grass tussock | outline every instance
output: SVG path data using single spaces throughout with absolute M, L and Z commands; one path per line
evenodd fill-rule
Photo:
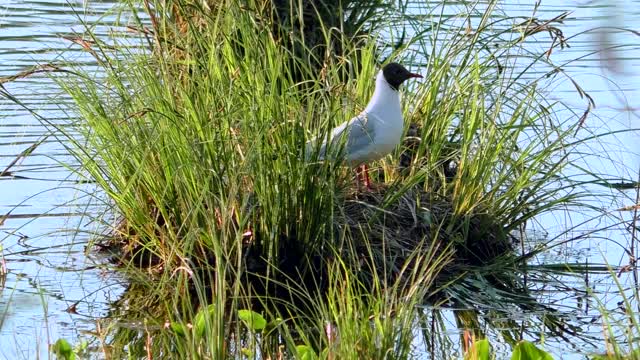
M 93 180 L 107 195 L 120 220 L 108 234 L 138 285 L 152 291 L 142 307 L 162 318 L 188 323 L 197 321 L 198 309 L 215 309 L 203 317 L 207 332 L 153 341 L 153 348 L 160 353 L 173 350 L 219 360 L 242 350 L 262 352 L 263 359 L 281 352 L 293 355 L 301 341 L 329 358 L 409 358 L 413 328 L 419 317 L 414 308 L 472 266 L 511 267 L 517 260 L 513 248 L 513 234 L 540 213 L 577 204 L 581 194 L 570 179 L 562 175 L 572 149 L 581 141 L 572 139 L 580 123 L 574 119 L 559 119 L 554 113 L 559 104 L 548 102 L 535 81 L 521 79 L 533 65 L 550 61 L 544 54 L 521 55 L 525 38 L 552 28 L 554 22 L 518 22 L 505 18 L 495 21 L 495 2 L 469 13 L 469 22 L 443 18 L 429 23 L 407 21 L 415 36 L 391 43 L 378 31 L 388 24 L 372 19 L 366 39 L 318 23 L 321 47 L 308 47 L 305 32 L 281 32 L 283 18 L 263 9 L 270 3 L 225 1 L 205 6 L 177 0 L 144 5 L 151 22 L 151 30 L 138 32 L 142 48 L 91 37 L 83 42 L 102 68 L 100 74 L 60 78 L 60 84 L 76 101 L 69 110 L 80 115 L 81 137 L 71 137 L 73 152 L 83 165 L 81 174 Z M 424 73 L 428 79 L 404 91 L 405 118 L 410 130 L 401 150 L 372 165 L 378 187 L 369 193 L 354 190 L 351 171 L 338 163 L 305 161 L 304 149 L 308 138 L 325 136 L 333 127 L 360 112 L 374 89 L 371 82 L 383 53 Z M 261 308 L 286 344 L 266 340 L 274 333 L 257 334 L 237 320 L 237 308 Z M 127 331 L 123 341 L 140 345 L 135 333 Z M 136 270 L 141 266 L 151 270 L 153 278 Z M 562 32 L 554 31 L 550 34 L 562 40 Z M 129 29 L 144 29 L 138 22 Z M 328 323 L 336 331 L 324 331 Z M 467 29 L 473 18 L 474 31 Z

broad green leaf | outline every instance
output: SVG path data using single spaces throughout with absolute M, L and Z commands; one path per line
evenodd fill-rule
M 267 322 L 262 315 L 250 310 L 239 310 L 238 315 L 239 319 L 243 321 L 251 330 L 255 331 L 259 331 L 263 330 L 266 326 Z
M 536 347 L 532 342 L 524 341 L 519 342 L 515 348 L 512 355 L 511 360 L 553 360 L 553 357 L 547 352 Z
M 206 328 L 207 321 L 211 321 L 210 318 L 214 315 L 216 310 L 215 305 L 210 305 L 200 310 L 196 315 L 193 324 L 197 336 L 203 336 Z
M 474 342 L 469 350 L 465 355 L 464 360 L 490 360 L 490 344 L 487 339 L 483 339 Z
M 317 355 L 316 355 L 314 350 L 309 346 L 305 345 L 297 345 L 296 347 L 297 359 L 302 360 L 313 360 L 317 359 Z
M 185 336 L 185 329 L 183 325 L 179 323 L 175 322 L 171 322 L 170 327 L 170 328 L 174 333 L 178 335 Z
M 241 351 L 241 353 L 245 356 L 249 358 L 253 358 L 254 356 L 253 351 L 247 348 L 242 348 Z
M 52 351 L 55 355 L 57 359 L 66 360 L 75 360 L 75 355 L 73 352 L 72 346 L 66 340 L 61 338 L 57 340 L 55 344 L 52 347 Z

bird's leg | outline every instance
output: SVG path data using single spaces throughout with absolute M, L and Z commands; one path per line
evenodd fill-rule
M 356 183 L 357 191 L 360 191 L 361 187 L 361 184 L 364 184 L 365 189 L 370 190 L 372 190 L 371 181 L 368 173 L 369 169 L 367 165 L 363 164 L 358 166 L 356 169 Z
M 369 170 L 366 164 L 363 164 L 362 167 L 363 177 L 363 181 L 366 188 L 366 189 L 371 190 L 371 181 L 370 179 L 368 170 Z
M 356 190 L 359 191 L 362 178 L 362 166 L 360 165 L 355 169 L 356 175 L 355 182 L 356 186 Z

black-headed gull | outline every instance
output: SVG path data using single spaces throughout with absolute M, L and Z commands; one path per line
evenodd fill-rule
M 319 160 L 325 160 L 328 148 L 339 146 L 344 143 L 344 153 L 345 161 L 348 165 L 361 167 L 365 184 L 369 188 L 369 179 L 365 164 L 383 157 L 392 152 L 401 141 L 404 125 L 399 93 L 399 86 L 409 78 L 422 78 L 422 75 L 410 72 L 404 67 L 397 63 L 388 63 L 377 73 L 375 89 L 372 97 L 364 110 L 357 116 L 334 128 L 326 141 L 321 144 L 318 155 Z M 313 140 L 307 144 L 308 155 L 316 140 Z

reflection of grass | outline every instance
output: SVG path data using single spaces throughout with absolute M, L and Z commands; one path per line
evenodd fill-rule
M 7 275 L 7 271 L 6 262 L 4 256 L 4 249 L 0 243 L 0 294 L 5 294 L 5 288 Z M 1 329 L 7 316 L 9 308 L 9 304 L 12 296 L 8 296 L 3 309 L 0 309 L 0 329 Z
M 623 271 L 637 271 L 623 267 L 617 271 L 610 267 L 608 272 L 615 285 L 615 291 L 611 295 L 615 294 L 616 304 L 615 308 L 607 308 L 605 301 L 597 296 L 592 296 L 597 302 L 597 306 L 600 313 L 600 321 L 602 325 L 602 335 L 605 345 L 603 351 L 593 358 L 600 360 L 608 359 L 625 360 L 637 359 L 640 358 L 640 323 L 638 317 L 638 309 L 637 288 L 627 288 L 620 282 L 619 278 Z
M 512 236 L 536 215 L 577 205 L 585 193 L 563 173 L 581 139 L 573 138 L 580 124 L 576 119 L 560 120 L 554 111 L 562 105 L 548 102 L 537 81 L 521 80 L 530 67 L 513 67 L 514 58 L 532 65 L 546 61 L 545 55 L 524 52 L 523 37 L 547 30 L 562 44 L 562 33 L 550 23 L 531 21 L 508 27 L 514 19 L 496 20 L 493 4 L 459 28 L 444 21 L 425 31 L 424 23 L 414 23 L 417 35 L 392 55 L 408 64 L 421 65 L 428 79 L 404 94 L 405 116 L 413 125 L 399 168 L 392 155 L 377 163 L 379 186 L 372 194 L 355 194 L 350 184 L 351 173 L 333 163 L 304 162 L 303 146 L 312 135 L 324 136 L 336 124 L 356 114 L 373 90 L 368 80 L 375 74 L 378 50 L 373 41 L 357 46 L 348 38 L 324 35 L 332 41 L 340 41 L 341 54 L 323 53 L 321 72 L 288 50 L 288 38 L 274 37 L 269 19 L 256 16 L 260 3 L 230 2 L 207 11 L 178 0 L 173 4 L 196 11 L 176 26 L 171 17 L 153 16 L 153 31 L 140 35 L 152 49 L 140 55 L 123 46 L 107 46 L 97 39 L 79 43 L 97 58 L 103 72 L 99 80 L 88 80 L 92 74 L 58 79 L 76 102 L 71 111 L 80 112 L 82 139 L 72 138 L 74 155 L 83 163 L 83 171 L 107 193 L 123 220 L 114 228 L 112 244 L 119 246 L 134 284 L 125 298 L 128 308 L 148 322 L 143 332 L 122 327 L 114 336 L 115 353 L 124 349 L 137 356 L 148 352 L 221 359 L 247 346 L 241 323 L 236 321 L 237 309 L 260 308 L 268 319 L 283 319 L 277 330 L 285 346 L 279 350 L 279 336 L 261 339 L 261 354 L 293 353 L 296 344 L 304 343 L 318 350 L 327 349 L 329 358 L 410 358 L 414 333 L 421 316 L 414 308 L 428 298 L 448 303 L 475 296 L 459 280 L 467 272 L 482 272 L 483 284 L 505 293 L 514 290 L 526 253 L 517 258 L 512 248 Z M 190 324 L 204 304 L 210 304 L 203 335 L 187 331 L 183 337 L 160 329 L 165 320 Z

